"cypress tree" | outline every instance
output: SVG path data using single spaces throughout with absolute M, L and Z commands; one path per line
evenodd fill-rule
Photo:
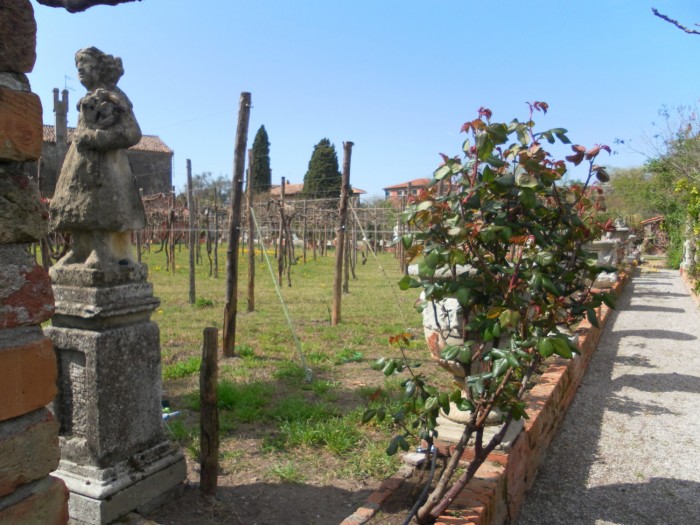
M 308 198 L 318 199 L 321 198 L 339 198 L 342 179 L 338 164 L 337 154 L 334 146 L 328 138 L 323 138 L 315 147 L 308 165 L 308 169 L 304 179 L 304 195 Z
M 271 184 L 270 151 L 270 145 L 264 125 L 262 125 L 257 132 L 252 146 L 253 160 L 253 171 L 252 175 L 253 189 L 255 193 L 267 192 L 270 188 Z

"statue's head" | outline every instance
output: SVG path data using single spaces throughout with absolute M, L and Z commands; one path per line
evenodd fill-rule
M 79 50 L 75 56 L 76 65 L 80 81 L 89 91 L 100 87 L 109 89 L 114 87 L 124 72 L 121 58 L 106 54 L 94 47 L 90 47 Z

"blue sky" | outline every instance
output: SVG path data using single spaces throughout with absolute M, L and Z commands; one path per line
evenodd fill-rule
M 652 15 L 651 6 L 689 25 L 700 20 L 700 4 L 691 0 L 485 1 L 465 0 L 355 0 L 351 2 L 274 0 L 250 2 L 235 0 L 147 0 L 115 7 L 100 6 L 78 15 L 33 3 L 38 26 L 37 63 L 29 76 L 33 90 L 42 98 L 45 124 L 54 124 L 52 88 L 70 87 L 69 126 L 77 123 L 76 101 L 86 92 L 76 78 L 74 51 L 92 45 L 122 58 L 126 72 L 119 85 L 130 98 L 143 133 L 159 135 L 175 152 L 173 171 L 175 186 L 184 188 L 186 159 L 192 159 L 193 171 L 231 176 L 239 96 L 244 90 L 252 93 L 249 147 L 258 128 L 264 124 L 270 138 L 273 184 L 285 177 L 292 183 L 302 182 L 314 144 L 326 136 L 335 144 L 342 165 L 342 141 L 354 141 L 350 183 L 377 196 L 383 187 L 416 178 L 429 176 L 440 163 L 439 153 L 459 154 L 464 136 L 458 132 L 463 122 L 474 118 L 480 105 L 491 108 L 496 122 L 527 117 L 526 101 L 547 101 L 550 113 L 535 120 L 544 127 L 567 127 L 571 141 L 585 145 L 609 144 L 618 154 L 600 160 L 606 165 L 624 167 L 643 164 L 645 156 L 612 144 L 616 138 L 631 140 L 634 149 L 650 152 L 642 137 L 653 135 L 661 106 L 696 106 L 700 95 L 700 36 L 688 35 Z

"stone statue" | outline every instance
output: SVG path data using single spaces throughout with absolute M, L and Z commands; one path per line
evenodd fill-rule
M 54 230 L 72 234 L 72 249 L 56 264 L 57 268 L 67 265 L 82 264 L 89 268 L 104 270 L 115 266 L 133 264 L 130 232 L 145 227 L 145 213 L 127 156 L 126 149 L 138 143 L 141 137 L 141 131 L 133 113 L 131 102 L 116 84 L 124 72 L 121 59 L 91 47 L 77 51 L 75 59 L 80 81 L 89 91 L 78 103 L 79 117 L 75 133 L 60 174 L 50 208 L 50 225 Z

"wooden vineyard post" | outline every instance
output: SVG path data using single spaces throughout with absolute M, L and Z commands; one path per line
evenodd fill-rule
M 402 249 L 402 254 L 401 265 L 404 275 L 408 275 L 408 263 L 406 251 Z M 412 186 L 411 182 L 408 182 L 407 189 L 407 195 L 404 207 L 403 212 L 410 201 L 412 193 Z M 404 230 L 405 234 L 411 234 L 410 224 L 407 223 Z M 401 241 L 401 245 L 403 246 L 403 241 Z
M 214 244 L 213 248 L 214 254 L 214 278 L 218 280 L 218 272 L 219 268 L 218 261 L 218 246 L 219 232 L 218 209 L 218 186 L 215 186 L 214 199 Z
M 171 208 L 169 216 L 169 228 L 168 237 L 169 241 L 168 252 L 168 256 L 171 267 L 172 273 L 174 274 L 176 270 L 175 259 L 175 252 L 174 247 L 175 241 L 175 237 L 176 199 L 175 187 L 172 185 Z
M 240 238 L 241 209 L 246 146 L 251 103 L 251 93 L 243 92 L 240 97 L 239 113 L 234 154 L 234 161 L 229 231 L 229 240 L 227 252 L 226 301 L 224 311 L 223 340 L 223 354 L 227 357 L 235 356 L 235 341 L 237 306 L 238 278 L 238 249 Z
M 254 196 L 252 176 L 254 168 L 254 158 L 252 149 L 248 149 L 248 169 L 247 190 L 248 232 L 248 279 L 247 302 L 247 311 L 252 313 L 255 309 L 255 245 L 254 241 L 255 235 L 253 204 Z
M 307 260 L 306 248 L 307 240 L 307 219 L 306 215 L 307 211 L 306 204 L 306 199 L 304 199 L 303 204 L 303 224 L 302 243 L 303 263 L 306 264 Z
M 339 220 L 336 237 L 336 247 L 334 275 L 333 300 L 332 306 L 331 325 L 335 326 L 341 321 L 341 295 L 342 275 L 344 255 L 345 233 L 347 218 L 347 213 L 350 173 L 350 162 L 353 143 L 349 141 L 343 143 L 344 151 L 343 170 L 342 174 L 341 191 L 339 206 Z
M 187 177 L 187 204 L 189 213 L 188 234 L 189 256 L 189 303 L 193 305 L 196 301 L 195 278 L 195 242 L 196 242 L 194 221 L 195 217 L 192 181 L 191 159 L 186 159 Z
M 201 447 L 200 464 L 200 489 L 203 494 L 209 496 L 215 496 L 217 488 L 219 440 L 219 421 L 216 389 L 218 378 L 218 364 L 217 360 L 218 344 L 218 333 L 216 328 L 206 327 L 203 332 L 202 364 L 200 371 L 200 424 L 201 438 L 200 443 Z
M 281 180 L 279 211 L 279 232 L 277 256 L 278 258 L 278 283 L 281 287 L 285 264 L 284 266 L 286 255 L 284 245 L 284 229 L 285 217 L 284 210 L 285 190 L 286 180 L 283 176 Z
M 349 293 L 349 281 L 351 261 L 351 242 L 351 236 L 348 231 L 345 231 L 344 253 L 343 272 L 343 284 L 342 289 L 343 293 Z M 347 225 L 347 218 L 346 223 Z

